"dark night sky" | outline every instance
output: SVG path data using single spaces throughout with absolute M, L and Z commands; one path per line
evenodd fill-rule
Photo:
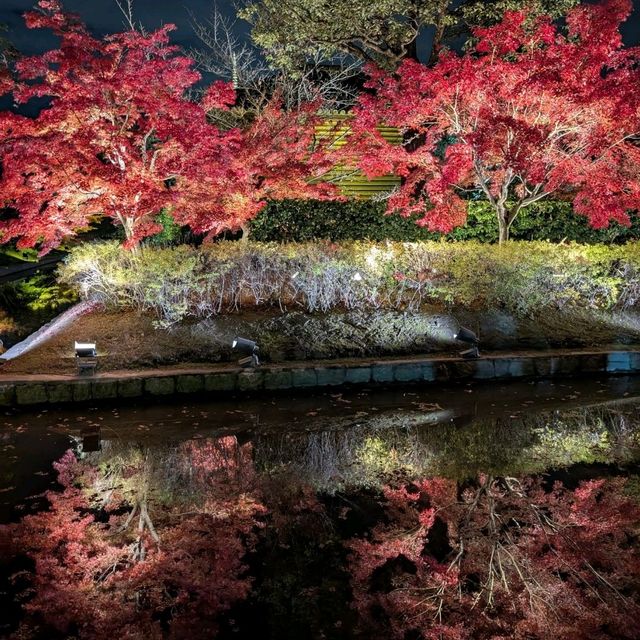
M 189 10 L 198 15 L 207 16 L 213 4 L 213 0 L 134 0 L 134 18 L 142 23 L 149 31 L 168 23 L 174 23 L 178 28 L 172 35 L 173 42 L 185 47 L 196 46 L 197 42 L 189 23 Z M 36 0 L 0 0 L 0 23 L 5 23 L 9 28 L 8 37 L 23 54 L 39 53 L 55 46 L 56 40 L 44 30 L 29 30 L 24 27 L 23 13 L 36 5 Z M 63 6 L 65 10 L 79 14 L 93 33 L 102 35 L 124 30 L 123 17 L 114 0 L 63 0 Z M 232 17 L 235 12 L 232 1 L 218 1 L 218 6 Z

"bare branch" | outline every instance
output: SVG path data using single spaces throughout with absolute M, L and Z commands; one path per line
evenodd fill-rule
M 214 74 L 223 79 L 233 82 L 234 88 L 244 88 L 256 82 L 261 77 L 267 73 L 267 68 L 254 47 L 240 40 L 233 29 L 238 21 L 230 19 L 224 15 L 215 3 L 209 17 L 203 20 L 197 17 L 193 12 L 189 11 L 191 25 L 197 37 L 205 48 L 192 49 L 190 53 L 201 70 Z
M 190 54 L 196 62 L 199 69 L 232 82 L 235 89 L 241 93 L 244 107 L 259 113 L 274 95 L 280 96 L 286 109 L 295 108 L 306 102 L 320 100 L 326 109 L 343 109 L 353 104 L 357 97 L 356 79 L 361 73 L 362 61 L 343 53 L 328 60 L 320 51 L 310 54 L 302 68 L 293 73 L 286 70 L 270 68 L 256 48 L 242 41 L 235 31 L 236 22 L 223 14 L 215 3 L 209 16 L 204 20 L 190 11 L 191 26 L 203 46 L 191 50 Z

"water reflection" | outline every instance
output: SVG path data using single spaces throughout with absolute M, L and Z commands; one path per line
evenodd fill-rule
M 255 405 L 243 414 L 222 405 L 163 408 L 154 424 L 140 407 L 82 416 L 57 414 L 10 418 L 16 445 L 30 432 L 34 442 L 73 445 L 54 465 L 59 488 L 43 494 L 41 507 L 1 529 L 6 593 L 2 633 L 18 638 L 422 638 L 550 638 L 638 638 L 640 579 L 638 528 L 640 524 L 640 400 L 595 403 L 599 389 L 580 387 L 522 391 L 516 401 L 496 403 L 472 389 L 473 401 L 455 404 L 443 391 L 439 399 L 416 393 L 372 398 L 340 395 L 305 399 L 296 412 Z M 12 465 L 11 482 L 19 478 L 20 465 Z M 235 419 L 245 426 L 233 433 Z M 279 417 L 287 431 L 276 429 Z
M 271 473 L 279 469 L 291 469 L 319 490 L 328 492 L 362 486 L 379 487 L 395 476 L 437 475 L 460 480 L 483 473 L 506 475 L 519 475 L 543 472 L 547 469 L 573 465 L 599 463 L 624 466 L 640 459 L 640 404 L 628 403 L 586 409 L 558 410 L 508 418 L 464 420 L 457 419 L 439 424 L 411 426 L 398 426 L 395 416 L 379 418 L 348 430 L 327 430 L 304 433 L 268 434 L 254 436 L 255 460 L 258 468 Z

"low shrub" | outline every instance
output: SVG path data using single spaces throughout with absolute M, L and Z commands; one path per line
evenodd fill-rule
M 462 243 L 429 242 L 409 243 L 391 242 L 299 243 L 288 244 L 222 242 L 195 247 L 187 245 L 163 248 L 145 247 L 136 252 L 123 251 L 116 241 L 75 247 L 59 272 L 60 281 L 76 288 L 82 297 L 94 299 L 114 308 L 131 308 L 154 312 L 165 327 L 191 316 L 200 318 L 255 307 L 291 307 L 311 312 L 325 312 L 335 309 L 376 309 L 415 310 L 426 304 L 473 309 L 505 309 L 517 315 L 530 315 L 549 309 L 630 309 L 640 301 L 640 243 L 617 246 L 511 242 L 499 247 L 473 241 Z
M 0 343 L 5 334 L 7 334 L 16 331 L 17 327 L 16 323 L 4 310 L 0 309 Z M 1 343 L 0 346 L 1 349 Z
M 270 202 L 251 223 L 251 239 L 258 241 L 304 242 L 317 239 L 330 239 L 334 241 L 354 240 L 397 241 L 443 240 L 452 241 L 475 240 L 489 243 L 498 241 L 498 228 L 494 212 L 486 201 L 469 201 L 467 223 L 446 235 L 432 232 L 416 224 L 417 215 L 407 218 L 397 215 L 385 215 L 386 203 L 357 200 L 338 202 L 310 200 L 283 200 Z M 541 201 L 529 206 L 520 213 L 511 228 L 512 239 L 561 241 L 565 240 L 583 243 L 619 243 L 640 237 L 640 220 L 636 215 L 630 228 L 614 222 L 607 229 L 594 229 L 589 226 L 585 217 L 573 214 L 571 202 Z

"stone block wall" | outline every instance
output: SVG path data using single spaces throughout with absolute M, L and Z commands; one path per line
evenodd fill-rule
M 133 374 L 105 374 L 92 377 L 72 378 L 36 376 L 10 380 L 0 380 L 0 406 L 22 406 L 102 401 L 109 402 L 119 399 L 195 394 L 217 397 L 235 392 L 244 393 L 379 384 L 436 383 L 462 381 L 483 381 L 513 379 L 536 379 L 590 375 L 626 375 L 640 372 L 640 351 L 537 353 L 523 355 L 494 355 L 472 360 L 451 357 L 370 361 L 360 360 L 324 363 L 301 363 L 290 365 L 264 365 L 255 369 L 244 369 L 226 366 L 212 367 L 195 371 L 137 372 Z

